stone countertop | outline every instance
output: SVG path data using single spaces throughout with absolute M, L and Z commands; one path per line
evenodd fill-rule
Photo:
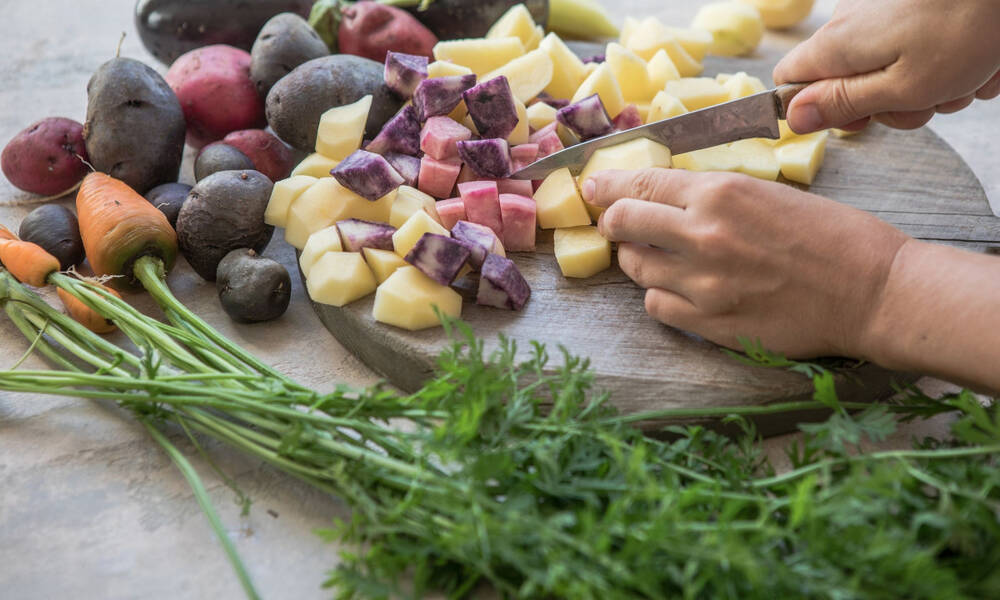
M 0 393 L 0 584 L 1 596 L 10 600 L 69 597 L 114 599 L 147 598 L 241 597 L 239 585 L 182 476 L 134 419 L 112 405 L 57 398 Z M 91 73 L 114 53 L 121 31 L 129 32 L 121 53 L 156 64 L 141 46 L 131 21 L 133 0 L 0 0 L 0 140 L 6 141 L 32 121 L 59 114 L 83 121 L 86 104 L 85 85 Z M 342 504 L 235 452 L 209 447 L 213 459 L 255 500 L 249 516 L 241 517 L 233 495 L 197 456 L 192 459 L 204 477 L 212 497 L 265 598 L 323 598 L 331 595 L 320 588 L 327 570 L 336 563 L 336 548 L 320 541 L 312 532 L 347 514 Z M 306 385 L 329 390 L 337 381 L 362 386 L 378 379 L 322 329 L 305 298 L 297 277 L 291 309 L 274 327 L 237 326 L 221 313 L 211 285 L 181 271 L 170 278 L 177 295 L 231 338 Z M 931 126 L 965 158 L 982 182 L 996 212 L 1000 205 L 1000 172 L 995 167 L 998 144 L 991 135 L 1000 123 L 1000 102 L 980 103 L 956 115 L 937 117 Z M 658 15 L 670 24 L 687 25 L 700 3 L 680 3 L 661 0 L 630 0 L 615 5 L 614 15 Z M 764 44 L 784 51 L 803 39 L 832 13 L 833 0 L 820 0 L 811 19 L 794 31 L 768 34 Z M 31 199 L 2 180 L 0 184 L 0 223 L 15 224 L 32 208 Z M 0 369 L 11 366 L 28 346 L 7 319 L 0 319 Z M 944 435 L 948 423 L 938 421 L 902 431 L 895 443 L 904 443 L 913 435 Z M 295 260 L 287 244 L 275 243 L 266 253 L 292 266 Z M 128 299 L 144 310 L 153 311 L 148 301 L 136 296 Z M 767 442 L 776 455 L 786 440 L 781 438 Z M 945 384 L 926 382 L 939 390 Z M 30 358 L 27 365 L 44 366 Z

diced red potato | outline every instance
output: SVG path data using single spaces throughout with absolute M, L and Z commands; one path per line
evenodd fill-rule
M 432 233 L 425 233 L 405 257 L 405 261 L 416 267 L 426 275 L 441 285 L 450 285 L 456 278 L 468 261 L 471 254 L 469 247 L 463 242 L 444 235 Z
M 531 135 L 530 142 L 538 145 L 538 153 L 537 160 L 554 153 L 563 150 L 564 146 L 557 132 L 558 123 L 554 122 Z
M 393 236 L 397 230 L 390 225 L 357 219 L 349 219 L 336 222 L 337 229 L 340 235 L 343 249 L 347 252 L 361 252 L 365 247 L 379 250 L 393 250 Z
M 502 179 L 511 174 L 513 167 L 510 156 L 509 146 L 506 140 L 501 138 L 463 141 L 457 143 L 459 157 L 480 177 L 494 179 Z
M 339 52 L 368 58 L 377 62 L 384 62 L 388 51 L 404 52 L 410 54 L 431 57 L 438 38 L 412 15 L 403 9 L 375 2 L 359 2 L 347 5 L 340 9 L 342 17 L 337 35 Z
M 519 195 L 501 193 L 499 198 L 503 227 L 503 245 L 509 251 L 534 251 L 537 225 L 535 201 L 530 197 Z
M 418 85 L 428 77 L 428 67 L 429 61 L 427 57 L 389 51 L 385 59 L 385 71 L 384 76 L 386 84 L 390 89 L 402 98 L 410 98 Z
M 622 112 L 613 119 L 612 123 L 615 131 L 623 131 L 639 127 L 643 125 L 643 121 L 636 104 L 628 104 Z
M 517 268 L 513 261 L 495 254 L 489 254 L 486 258 L 481 269 L 480 283 L 477 296 L 477 304 L 504 309 L 521 310 L 530 297 L 531 290 L 527 282 Z
M 459 184 L 459 191 L 465 207 L 466 216 L 469 221 L 488 227 L 494 231 L 499 238 L 503 239 L 503 226 L 498 187 L 496 181 L 477 181 Z
M 247 129 L 229 133 L 223 139 L 223 143 L 232 146 L 247 156 L 254 163 L 256 170 L 262 173 L 274 182 L 279 181 L 288 177 L 295 165 L 295 157 L 290 148 L 275 136 L 264 129 Z
M 515 194 L 523 196 L 532 197 L 534 192 L 532 181 L 529 180 L 501 179 L 497 181 L 499 192 L 502 194 Z
M 412 105 L 407 105 L 390 119 L 375 138 L 365 146 L 365 150 L 379 154 L 396 153 L 417 156 L 420 151 L 420 136 L 421 126 L 416 111 Z
M 613 132 L 614 126 L 599 96 L 595 94 L 561 109 L 557 113 L 557 121 L 579 137 L 581 141 L 603 136 Z
M 470 115 L 480 135 L 484 138 L 499 138 L 506 139 L 516 128 L 519 121 L 517 104 L 506 76 L 500 76 L 484 82 L 464 92 L 463 96 Z
M 426 79 L 419 84 L 413 93 L 412 104 L 417 112 L 418 120 L 425 121 L 431 117 L 449 115 L 462 101 L 464 92 L 476 85 L 477 77 L 473 74 L 468 74 Z
M 446 116 L 429 117 L 422 130 L 420 138 L 420 149 L 426 154 L 438 160 L 443 160 L 449 158 L 454 158 L 458 156 L 457 142 L 471 140 L 472 132 L 467 128 Z
M 450 196 L 454 188 L 461 169 L 461 162 L 457 159 L 449 159 L 441 161 L 426 155 L 421 159 L 421 165 L 417 189 L 436 198 L 446 198 Z
M 421 165 L 421 160 L 413 156 L 396 153 L 387 153 L 384 156 L 391 166 L 403 177 L 405 184 L 414 188 L 418 187 L 419 176 Z
M 466 215 L 464 201 L 460 198 L 453 198 L 444 200 L 437 202 L 435 207 L 442 224 L 447 229 L 452 230 L 457 223 L 461 221 L 465 221 L 467 217 Z
M 83 162 L 88 157 L 83 137 L 83 125 L 71 119 L 60 117 L 50 117 L 32 124 L 20 132 L 4 147 L 0 160 L 3 173 L 14 186 L 25 191 L 46 196 L 66 191 L 82 180 L 90 170 Z
M 336 166 L 331 172 L 334 178 L 343 186 L 358 195 L 373 202 L 378 200 L 404 184 L 404 178 L 380 155 L 362 150 L 357 150 Z
M 488 254 L 497 254 L 501 256 L 506 256 L 504 246 L 493 230 L 484 226 L 464 220 L 459 220 L 451 229 L 452 237 L 465 243 L 469 248 L 471 252 L 468 263 L 475 269 L 480 269 Z
M 514 172 L 532 164 L 538 159 L 539 149 L 539 144 L 532 143 L 518 145 L 511 148 L 510 151 Z

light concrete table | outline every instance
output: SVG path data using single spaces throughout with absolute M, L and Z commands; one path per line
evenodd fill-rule
M 0 597 L 9 600 L 60 598 L 233 598 L 241 596 L 238 584 L 181 475 L 129 415 L 113 406 L 75 400 L 0 393 Z M 114 53 L 121 31 L 129 32 L 122 54 L 156 64 L 141 46 L 132 26 L 132 0 L 0 0 L 0 141 L 4 142 L 32 121 L 57 114 L 83 120 L 86 104 L 85 87 L 91 73 Z M 255 501 L 249 517 L 240 517 L 233 495 L 198 458 L 194 459 L 261 592 L 268 598 L 322 598 L 331 595 L 320 588 L 326 571 L 336 563 L 336 548 L 320 541 L 312 532 L 347 514 L 342 505 L 273 470 L 230 451 L 211 446 L 212 457 Z M 271 326 L 236 326 L 221 313 L 212 287 L 181 268 L 170 279 L 179 297 L 238 343 L 304 383 L 325 390 L 340 381 L 359 386 L 374 383 L 376 377 L 336 343 L 315 318 L 297 282 L 290 311 Z M 989 136 L 1000 123 L 1000 104 L 978 104 L 957 115 L 937 118 L 931 126 L 958 150 L 982 180 L 996 208 L 1000 199 L 1000 173 L 996 168 L 997 142 Z M 672 24 L 687 25 L 700 3 L 628 0 L 613 4 L 615 16 L 656 14 Z M 833 1 L 821 1 L 810 21 L 794 31 L 768 35 L 765 44 L 771 49 L 787 49 L 809 34 L 831 14 Z M 32 208 L 32 199 L 0 179 L 0 222 L 13 226 Z M 27 345 L 6 318 L 0 318 L 0 369 L 12 365 Z M 911 435 L 945 435 L 947 423 L 939 421 L 903 431 L 892 443 L 906 443 Z M 276 241 L 267 252 L 291 266 L 295 260 L 288 246 Z M 146 311 L 154 309 L 137 295 L 128 299 Z M 785 439 L 768 441 L 776 456 Z M 27 365 L 41 368 L 44 363 L 31 359 Z M 940 390 L 945 384 L 926 382 Z

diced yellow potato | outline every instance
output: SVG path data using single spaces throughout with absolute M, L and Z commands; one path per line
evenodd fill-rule
M 490 39 L 480 38 L 444 41 L 436 44 L 433 51 L 435 60 L 439 61 L 444 60 L 467 67 L 480 77 L 497 69 L 511 61 L 525 54 L 525 47 L 517 37 L 505 37 L 507 38 Z
M 841 129 L 834 128 L 829 130 L 832 135 L 837 138 L 841 139 L 854 136 L 864 130 L 853 131 L 849 131 Z
M 415 188 L 404 185 L 397 189 L 396 196 L 390 211 L 389 224 L 398 229 L 416 212 L 423 210 L 435 221 L 441 222 L 436 207 L 436 200 L 431 196 Z
M 537 34 L 536 25 L 532 16 L 524 4 L 517 4 L 511 8 L 495 22 L 486 34 L 486 39 L 494 39 L 510 37 L 519 38 L 524 46 L 528 47 L 532 42 L 538 43 L 534 38 Z
M 548 28 L 560 34 L 573 39 L 591 39 L 610 38 L 618 36 L 620 32 L 612 22 L 610 16 L 605 8 L 599 0 L 549 0 Z
M 680 100 L 689 111 L 693 111 L 729 101 L 729 91 L 712 78 L 685 78 L 667 83 L 665 87 L 666 92 Z
M 292 177 L 302 175 L 306 175 L 318 178 L 326 178 L 331 177 L 330 171 L 336 167 L 340 161 L 317 153 L 309 155 L 296 166 L 291 173 Z
M 615 43 L 608 43 L 606 50 L 606 61 L 619 84 L 624 99 L 627 103 L 646 102 L 651 100 L 657 89 L 652 87 L 646 61 L 619 44 Z
M 812 11 L 815 0 L 740 0 L 754 6 L 759 10 L 764 24 L 767 28 L 780 29 L 791 27 L 806 19 Z
M 342 242 L 339 231 L 336 224 L 311 234 L 299 257 L 299 263 L 302 274 L 308 278 L 312 268 L 319 260 L 322 256 L 329 252 L 343 252 Z
M 542 183 L 534 195 L 536 206 L 537 222 L 542 229 L 552 229 L 573 227 L 591 224 L 591 218 L 578 189 L 576 182 L 568 168 L 553 171 Z
M 646 65 L 651 87 L 658 92 L 663 90 L 668 81 L 676 80 L 681 78 L 680 74 L 664 49 L 659 49 Z
M 636 103 L 635 105 L 641 119 L 644 123 L 648 123 L 648 121 L 651 109 L 651 103 Z
M 564 277 L 571 278 L 589 278 L 611 267 L 611 243 L 600 234 L 595 226 L 588 225 L 564 229 L 557 229 L 554 233 L 554 252 L 559 266 Z
M 715 75 L 715 79 L 719 84 L 724 86 L 730 78 L 731 78 L 735 75 L 731 73 L 719 73 Z
M 518 122 L 514 130 L 508 137 L 508 141 L 509 145 L 514 146 L 528 143 L 530 136 L 530 125 L 526 107 L 523 102 L 515 97 L 515 104 L 518 118 Z
M 688 29 L 666 26 L 666 30 L 672 34 L 683 49 L 697 62 L 703 62 L 706 55 L 713 41 L 713 37 L 711 33 L 702 29 L 686 28 Z
M 374 274 L 365 261 L 361 253 L 329 252 L 324 255 L 313 265 L 306 283 L 307 290 L 311 299 L 315 302 L 322 304 L 341 307 L 369 295 L 376 290 L 377 284 Z
M 591 75 L 601 67 L 604 63 L 594 62 L 585 63 L 585 73 L 588 78 Z
M 376 321 L 413 331 L 435 327 L 441 324 L 435 308 L 442 314 L 454 318 L 461 317 L 462 298 L 455 290 L 437 283 L 412 266 L 405 266 L 398 269 L 377 288 L 373 309 L 373 316 Z
M 426 233 L 434 233 L 450 237 L 450 232 L 442 225 L 436 221 L 424 211 L 417 211 L 411 215 L 402 226 L 398 228 L 392 239 L 395 251 L 399 256 L 404 258 L 416 244 L 419 239 Z
M 619 43 L 627 47 L 629 39 L 633 33 L 637 30 L 640 24 L 640 21 L 634 17 L 626 16 L 624 19 L 619 38 Z
M 471 131 L 475 135 L 479 136 L 479 133 L 471 114 L 466 114 L 461 123 L 464 126 Z
M 758 46 L 763 36 L 764 26 L 760 12 L 752 5 L 734 0 L 714 3 L 703 6 L 696 15 L 692 23 L 692 27 L 710 32 L 714 38 L 708 52 L 717 56 L 738 56 L 752 53 Z
M 538 102 L 526 108 L 526 114 L 530 128 L 538 130 L 550 124 L 556 120 L 557 109 L 543 102 Z
M 310 176 L 300 175 L 279 181 L 274 184 L 268 205 L 265 211 L 264 220 L 266 224 L 278 227 L 285 227 L 290 206 L 303 192 L 316 182 L 316 178 Z
M 376 201 L 372 202 L 355 194 L 342 186 L 332 177 L 319 179 L 296 199 L 289 209 L 285 232 L 285 240 L 295 248 L 302 249 L 308 240 L 310 235 L 339 221 L 353 218 L 377 222 L 388 223 L 392 205 L 396 195 L 395 191 Z
M 766 91 L 766 87 L 759 78 L 751 76 L 744 72 L 740 72 L 729 77 L 724 81 L 719 81 L 719 76 L 716 77 L 716 81 L 722 84 L 728 91 L 730 100 L 734 100 Z
M 646 61 L 651 60 L 660 49 L 664 50 L 682 77 L 692 77 L 701 73 L 703 68 L 700 62 L 695 60 L 680 44 L 676 37 L 655 17 L 649 17 L 641 22 L 629 39 L 626 46 Z
M 579 57 L 554 33 L 549 33 L 540 43 L 539 48 L 548 54 L 554 66 L 552 77 L 548 85 L 544 88 L 545 92 L 558 99 L 567 99 L 571 97 L 583 82 L 586 77 L 586 67 Z
M 655 122 L 675 117 L 689 112 L 680 100 L 664 91 L 661 91 L 655 96 L 651 105 L 648 117 L 647 122 Z
M 776 148 L 776 156 L 781 168 L 781 174 L 788 180 L 808 185 L 812 184 L 824 160 L 828 134 L 827 130 L 810 134 L 796 137 L 780 143 Z
M 734 154 L 739 165 L 737 171 L 760 179 L 773 181 L 777 179 L 780 169 L 780 165 L 774 151 L 774 147 L 761 140 L 755 139 L 748 139 L 735 142 L 729 145 L 730 152 Z
M 373 96 L 367 95 L 354 103 L 330 109 L 323 114 L 319 123 L 316 146 L 316 153 L 340 161 L 360 148 Z
M 618 145 L 597 150 L 590 159 L 578 179 L 581 184 L 593 174 L 599 171 L 611 169 L 626 170 L 640 170 L 648 168 L 671 168 L 671 152 L 667 147 L 646 138 L 640 138 Z M 594 220 L 598 219 L 604 209 L 585 203 L 588 211 Z
M 381 284 L 393 274 L 398 269 L 408 265 L 403 258 L 396 254 L 395 252 L 370 248 L 363 248 L 363 255 L 368 265 L 371 269 L 378 283 Z
M 467 106 L 463 98 L 458 104 L 452 111 L 448 116 L 453 120 L 457 122 L 462 123 L 468 114 Z
M 708 171 L 739 172 L 741 165 L 738 157 L 726 144 L 714 147 L 707 148 L 673 156 L 673 167 L 691 171 Z
M 458 76 L 471 74 L 472 70 L 467 67 L 446 61 L 433 61 L 428 66 L 428 78 L 437 78 L 449 76 Z
M 781 143 L 794 138 L 799 137 L 787 124 L 787 120 L 778 120 L 779 130 L 779 139 L 761 138 L 762 141 L 771 145 L 775 146 Z
M 580 143 L 580 139 L 570 130 L 560 123 L 557 125 L 556 132 L 563 146 L 566 148 Z
M 515 97 L 525 104 L 544 90 L 551 83 L 554 72 L 554 64 L 548 53 L 541 49 L 536 49 L 516 58 L 499 68 L 485 75 L 482 79 L 486 81 L 502 75 L 507 77 L 512 91 Z
M 594 94 L 598 94 L 608 114 L 613 118 L 625 108 L 626 104 L 620 86 L 611 69 L 607 63 L 601 63 L 592 74 L 587 77 L 572 97 L 571 102 L 577 102 Z

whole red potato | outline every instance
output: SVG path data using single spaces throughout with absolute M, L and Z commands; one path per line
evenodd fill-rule
M 250 54 L 243 50 L 222 44 L 202 47 L 183 54 L 172 64 L 165 77 L 166 81 L 174 91 L 183 109 L 187 127 L 187 143 L 197 149 L 223 137 L 233 131 L 262 127 L 265 122 L 263 103 L 250 76 Z
M 90 170 L 83 161 L 88 159 L 83 134 L 83 124 L 70 119 L 61 117 L 50 117 L 34 123 L 16 135 L 6 146 L 0 156 L 0 166 L 5 176 L 15 187 L 31 193 L 48 196 L 68 190 L 83 179 Z
M 295 158 L 290 148 L 272 134 L 262 129 L 250 129 L 246 130 L 235 131 L 225 136 L 223 142 L 235 148 L 247 156 L 253 163 L 257 171 L 262 173 L 274 182 L 287 178 L 295 164 Z
M 344 8 L 338 34 L 338 43 L 340 52 L 365 57 L 380 63 L 384 62 L 388 51 L 432 57 L 433 49 L 439 39 L 412 15 L 401 9 L 367 0 Z

